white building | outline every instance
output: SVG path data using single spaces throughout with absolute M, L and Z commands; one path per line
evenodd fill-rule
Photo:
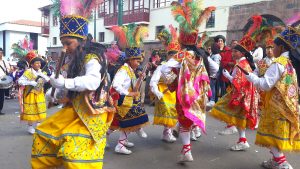
M 13 52 L 11 48 L 12 44 L 17 43 L 22 40 L 27 36 L 33 43 L 33 49 L 38 51 L 39 54 L 44 55 L 46 54 L 47 48 L 47 38 L 42 36 L 41 33 L 41 22 L 32 21 L 24 20 L 18 20 L 16 21 L 0 23 L 0 47 L 3 48 L 5 58 L 8 59 L 10 58 Z
M 124 0 L 123 11 L 123 24 L 134 23 L 144 25 L 149 28 L 149 36 L 145 42 L 145 50 L 150 50 L 161 46 L 156 38 L 156 35 L 161 29 L 166 28 L 171 24 L 176 27 L 178 27 L 178 25 L 171 14 L 171 7 L 170 5 L 172 1 L 168 0 Z M 216 10 L 212 13 L 211 17 L 207 23 L 203 23 L 199 29 L 199 36 L 206 30 L 211 38 L 220 34 L 226 37 L 228 33 L 228 26 L 230 13 L 230 9 L 235 6 L 244 5 L 261 2 L 264 0 L 205 0 L 203 4 L 204 7 L 215 6 Z M 96 27 L 94 20 L 91 21 L 89 25 L 89 32 L 94 35 L 96 34 L 95 38 L 97 42 L 106 43 L 111 43 L 114 39 L 114 35 L 109 29 L 112 25 L 117 25 L 118 19 L 118 0 L 104 0 L 104 3 L 99 6 L 96 20 Z M 49 25 L 49 30 L 50 30 L 48 42 L 48 49 L 55 49 L 61 47 L 61 44 L 59 38 L 59 23 L 56 17 L 53 16 L 53 11 L 50 10 L 50 6 L 47 6 L 40 9 L 45 15 L 43 16 L 46 22 L 45 25 Z M 97 31 L 93 30 L 95 26 Z M 266 0 L 269 1 L 273 0 Z

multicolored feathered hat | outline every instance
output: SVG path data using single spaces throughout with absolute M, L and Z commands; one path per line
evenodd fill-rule
M 122 50 L 121 52 L 116 44 L 112 44 L 111 47 L 106 49 L 105 55 L 109 63 L 114 64 L 117 62 L 122 52 Z
M 253 22 L 252 26 L 250 27 L 248 31 L 234 48 L 235 49 L 243 53 L 249 52 L 255 48 L 256 42 L 256 36 L 259 35 L 260 29 L 261 23 L 262 25 L 262 17 L 259 15 L 255 15 L 251 17 L 251 18 Z
M 296 49 L 300 47 L 300 31 L 295 28 L 291 26 L 287 26 L 285 30 L 282 32 L 281 33 L 277 38 L 281 39 L 283 41 L 292 49 Z
M 91 14 L 93 9 L 103 1 L 104 0 L 54 0 L 54 7 L 56 7 L 59 12 L 55 11 L 55 13 L 60 13 L 60 37 L 76 37 L 84 39 L 87 37 L 88 33 L 88 18 L 89 18 Z
M 143 44 L 143 39 L 148 36 L 148 31 L 147 27 L 134 24 L 130 24 L 126 26 L 113 26 L 111 29 L 115 35 L 117 37 L 119 46 L 123 49 L 121 50 L 125 50 L 126 58 L 127 59 L 143 58 L 142 57 L 142 52 L 140 48 Z
M 32 51 L 34 50 L 30 51 L 26 54 L 25 59 L 29 65 L 32 64 L 33 61 L 42 61 L 43 59 L 37 56 L 39 55 L 35 52 L 37 51 Z
M 256 42 L 260 42 L 260 43 L 265 45 L 266 48 L 273 47 L 274 47 L 274 39 L 276 35 L 280 33 L 283 29 L 283 27 L 277 26 L 279 27 L 265 26 L 263 27 L 262 27 L 260 32 L 256 37 Z
M 203 48 L 206 42 L 209 41 L 209 35 L 205 30 L 205 33 L 204 31 L 200 39 L 199 37 L 197 43 L 197 48 Z
M 16 55 L 18 58 L 22 58 L 26 56 L 29 51 L 33 50 L 33 42 L 30 41 L 27 35 L 26 35 L 24 39 L 19 41 L 18 43 L 13 43 L 11 48 L 13 51 L 12 55 Z
M 157 37 L 163 44 L 168 52 L 174 51 L 177 52 L 181 50 L 180 43 L 179 45 L 177 31 L 172 25 L 169 25 L 169 30 L 165 29 L 160 32 L 157 36 Z
M 203 0 L 183 0 L 182 4 L 178 2 L 174 1 L 171 3 L 172 7 L 171 11 L 176 20 L 179 24 L 180 30 L 179 38 L 179 42 L 184 45 L 194 45 L 197 43 L 198 35 L 198 29 L 201 23 L 207 20 L 210 16 L 212 11 L 213 11 L 217 8 L 213 7 L 208 7 L 203 10 L 202 5 Z

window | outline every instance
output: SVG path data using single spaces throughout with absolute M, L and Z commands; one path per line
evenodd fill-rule
M 99 32 L 99 42 L 104 42 L 105 40 L 105 33 L 103 32 Z
M 57 45 L 57 37 L 53 37 L 53 45 Z
M 109 1 L 106 0 L 100 4 L 98 10 L 98 18 L 104 17 L 106 13 L 107 14 L 109 11 Z
M 171 4 L 171 0 L 153 0 L 153 8 L 157 8 L 169 6 Z
M 206 24 L 206 28 L 214 28 L 215 26 L 215 11 L 213 11 L 212 10 L 211 15 Z
M 138 9 L 143 8 L 143 0 L 133 0 L 133 9 Z
M 53 15 L 53 26 L 58 26 L 58 17 Z
M 157 36 L 165 27 L 164 25 L 163 25 L 159 26 L 156 26 L 156 38 Z

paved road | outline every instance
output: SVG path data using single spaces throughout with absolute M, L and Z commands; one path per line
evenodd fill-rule
M 207 123 L 207 135 L 203 135 L 198 141 L 192 143 L 192 150 L 194 162 L 183 165 L 177 163 L 178 156 L 181 149 L 181 145 L 179 140 L 175 143 L 171 144 L 165 143 L 160 140 L 162 127 L 150 125 L 144 129 L 149 134 L 147 139 L 139 138 L 135 133 L 129 134 L 129 140 L 135 143 L 135 147 L 131 149 L 134 153 L 131 155 L 118 155 L 113 152 L 113 146 L 117 143 L 118 133 L 113 133 L 109 141 L 112 148 L 108 149 L 105 155 L 104 164 L 104 169 L 262 169 L 259 165 L 262 161 L 270 158 L 268 150 L 257 146 L 253 145 L 255 137 L 255 131 L 247 131 L 247 136 L 252 149 L 244 152 L 232 152 L 228 149 L 237 139 L 238 135 L 224 136 L 220 136 L 216 133 L 223 128 L 224 124 L 208 116 Z M 30 169 L 30 155 L 31 151 L 32 136 L 26 133 L 26 124 L 19 121 L 19 108 L 16 100 L 6 100 L 3 112 L 8 113 L 4 116 L 0 116 L 0 165 L 0 169 Z M 287 154 L 288 159 L 295 169 L 300 169 L 300 154 Z M 150 113 L 150 120 L 152 117 L 153 107 L 145 107 Z M 49 115 L 57 110 L 57 108 L 49 109 Z

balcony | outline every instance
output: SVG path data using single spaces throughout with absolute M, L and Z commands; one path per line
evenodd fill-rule
M 49 35 L 49 28 L 50 30 L 49 26 L 42 26 L 41 30 L 42 28 L 41 33 L 43 37 L 48 37 Z
M 137 9 L 125 11 L 123 13 L 123 24 L 131 23 L 136 22 L 149 22 L 149 18 L 150 12 L 149 8 L 139 8 L 141 9 Z M 117 13 L 106 14 L 104 17 L 104 26 L 110 26 L 117 25 L 118 23 L 118 13 L 116 12 Z

